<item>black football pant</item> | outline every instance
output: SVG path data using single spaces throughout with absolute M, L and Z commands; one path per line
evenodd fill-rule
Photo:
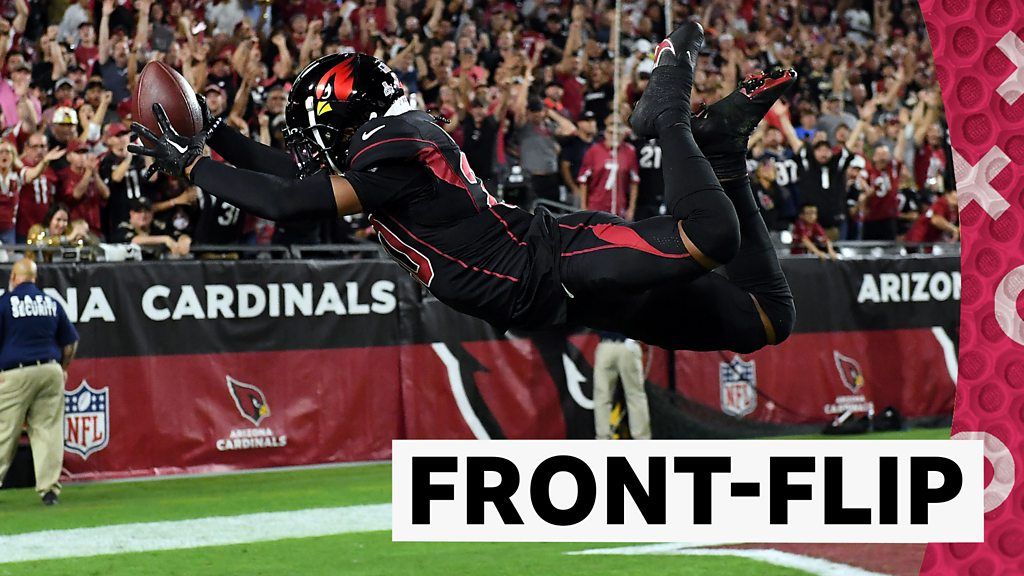
M 790 333 L 795 319 L 792 296 L 746 177 L 720 183 L 688 133 L 676 140 L 661 138 L 667 166 L 676 165 L 677 169 L 665 169 L 666 203 L 671 214 L 631 223 L 608 213 L 582 212 L 558 218 L 561 241 L 560 273 L 569 297 L 569 323 L 618 332 L 647 343 L 671 349 L 754 351 L 769 343 L 755 298 L 774 328 L 776 344 L 784 340 Z M 709 272 L 689 255 L 679 234 L 679 225 L 702 253 L 720 263 L 729 277 Z

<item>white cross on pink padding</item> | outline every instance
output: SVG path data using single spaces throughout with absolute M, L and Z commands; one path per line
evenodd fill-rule
M 1005 34 L 996 45 L 1015 66 L 1014 72 L 998 87 L 997 92 L 1012 106 L 1024 92 L 1024 42 L 1011 30 Z
M 1010 163 L 1010 159 L 998 146 L 994 146 L 976 165 L 972 165 L 963 158 L 954 147 L 952 151 L 955 177 L 960 202 L 964 208 L 972 201 L 976 201 L 983 210 L 996 221 L 1009 207 L 1009 203 L 989 183 Z

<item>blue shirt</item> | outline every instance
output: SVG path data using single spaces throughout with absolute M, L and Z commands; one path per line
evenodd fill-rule
M 24 282 L 0 297 L 0 370 L 12 369 L 20 363 L 42 361 L 61 360 L 63 347 L 75 342 L 79 339 L 78 333 L 69 320 L 64 309 L 56 300 L 45 294 L 33 282 Z

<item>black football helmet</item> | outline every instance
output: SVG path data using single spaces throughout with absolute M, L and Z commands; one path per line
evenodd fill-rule
M 397 77 L 386 64 L 371 56 L 360 53 L 326 55 L 310 63 L 298 75 L 292 86 L 285 111 L 286 123 L 286 142 L 299 164 L 301 177 L 328 168 L 339 173 L 344 170 L 346 152 L 351 138 L 357 128 L 371 119 L 383 115 L 404 93 L 404 89 Z

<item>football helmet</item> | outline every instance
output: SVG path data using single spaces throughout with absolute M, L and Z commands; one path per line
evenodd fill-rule
M 310 63 L 299 73 L 290 91 L 285 112 L 286 123 L 285 140 L 298 162 L 301 176 L 308 176 L 326 167 L 339 174 L 345 169 L 345 158 L 350 139 L 357 128 L 368 121 L 384 114 L 405 92 L 401 82 L 388 66 L 374 57 L 361 53 L 328 54 Z

